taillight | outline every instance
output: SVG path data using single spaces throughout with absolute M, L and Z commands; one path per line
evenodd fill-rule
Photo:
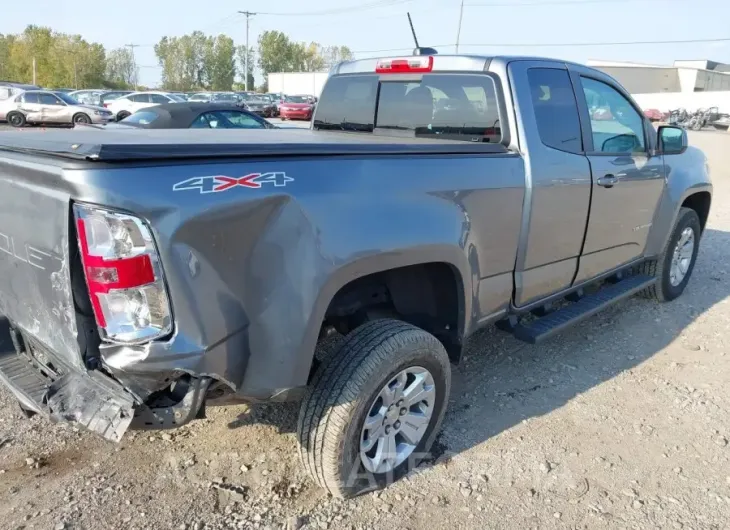
M 420 73 L 431 72 L 433 68 L 433 56 L 417 56 L 419 57 L 395 58 L 378 60 L 376 67 L 376 73 Z
M 173 328 L 169 301 L 157 250 L 151 232 L 142 220 L 130 215 L 75 203 L 73 208 L 86 281 L 96 321 L 102 333 L 102 337 L 110 341 L 131 344 L 149 341 L 169 334 Z
M 109 108 L 110 104 L 108 103 L 103 103 L 103 105 L 105 108 Z

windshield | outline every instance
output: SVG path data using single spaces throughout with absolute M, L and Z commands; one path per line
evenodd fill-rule
M 293 103 L 310 103 L 310 99 L 306 96 L 290 96 L 286 98 L 286 102 Z
M 434 74 L 424 74 L 421 81 L 390 80 L 371 74 L 333 77 L 327 82 L 316 111 L 314 129 L 346 130 L 372 133 L 375 129 L 410 131 L 415 137 L 434 137 L 445 139 L 497 143 L 501 141 L 501 133 L 495 86 L 492 78 L 488 75 L 452 74 Z
M 234 101 L 234 102 L 238 100 L 238 97 L 234 94 L 219 94 L 214 98 L 218 101 Z
M 169 98 L 173 100 L 175 102 L 185 102 L 186 100 L 182 97 L 175 94 L 168 94 Z
M 78 105 L 79 101 L 74 98 L 63 92 L 54 92 L 56 96 L 58 96 L 61 100 L 70 105 Z
M 252 97 L 245 100 L 249 103 L 258 104 L 264 104 L 264 105 L 269 103 L 269 101 L 260 97 Z

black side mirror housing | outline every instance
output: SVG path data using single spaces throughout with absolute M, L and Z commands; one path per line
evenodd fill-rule
M 686 130 L 684 128 L 676 126 L 665 125 L 658 128 L 658 141 L 657 143 L 659 152 L 666 155 L 673 154 L 680 154 L 687 150 L 688 144 L 688 138 Z

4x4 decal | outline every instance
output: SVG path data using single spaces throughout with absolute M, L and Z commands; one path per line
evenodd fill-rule
M 176 183 L 173 187 L 173 191 L 198 190 L 200 194 L 209 193 L 222 192 L 236 187 L 253 188 L 260 188 L 265 184 L 272 184 L 276 187 L 282 187 L 294 180 L 292 177 L 287 176 L 285 172 L 270 172 L 266 173 L 253 173 L 240 177 L 216 176 L 195 177 Z

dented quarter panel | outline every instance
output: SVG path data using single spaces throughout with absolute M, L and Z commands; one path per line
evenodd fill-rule
M 450 263 L 462 281 L 463 330 L 469 332 L 487 309 L 480 308 L 477 287 L 481 279 L 511 272 L 515 257 L 524 191 L 524 163 L 518 155 L 423 156 L 261 159 L 201 164 L 152 165 L 143 167 L 88 166 L 64 171 L 64 177 L 76 189 L 75 199 L 127 211 L 146 219 L 155 234 L 170 294 L 176 329 L 171 339 L 140 346 L 102 345 L 103 363 L 130 388 L 158 388 L 173 370 L 227 381 L 242 396 L 264 399 L 285 389 L 306 384 L 319 327 L 330 300 L 341 287 L 358 277 L 389 268 L 427 262 Z M 195 177 L 218 175 L 237 178 L 254 173 L 283 172 L 292 179 L 283 186 L 265 185 L 256 189 L 237 186 L 221 193 L 202 193 L 194 188 L 173 192 L 173 185 Z M 511 293 L 505 292 L 501 304 L 506 308 Z

